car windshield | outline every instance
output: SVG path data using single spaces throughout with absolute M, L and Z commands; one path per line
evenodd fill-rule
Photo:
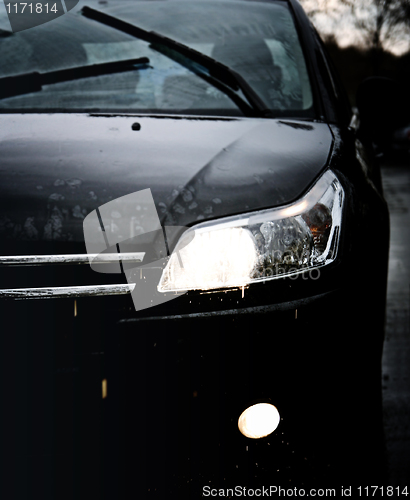
M 0 99 L 0 111 L 47 112 L 52 111 L 75 112 L 130 112 L 240 116 L 244 114 L 238 101 L 209 79 L 205 79 L 185 65 L 161 52 L 147 42 L 83 16 L 79 9 L 43 25 L 12 34 L 4 11 L 0 13 L 0 78 L 36 72 L 47 73 L 64 69 L 144 57 L 149 58 L 150 64 L 106 74 L 99 74 L 42 85 L 40 89 L 19 95 L 9 94 Z M 154 31 L 185 45 L 222 63 L 238 73 L 257 94 L 274 116 L 315 118 L 312 94 L 305 62 L 292 16 L 287 5 L 283 2 L 227 1 L 186 1 L 161 0 L 109 3 L 86 2 L 89 6 L 148 31 Z M 238 90 L 238 97 L 246 101 L 246 97 Z

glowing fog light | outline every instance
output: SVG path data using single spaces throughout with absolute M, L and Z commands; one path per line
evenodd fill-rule
M 240 416 L 238 422 L 238 426 L 241 433 L 248 438 L 257 439 L 265 437 L 272 433 L 278 426 L 280 419 L 279 412 L 274 405 L 266 403 L 258 403 L 247 408 Z

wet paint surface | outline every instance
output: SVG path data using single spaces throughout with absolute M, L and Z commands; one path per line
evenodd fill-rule
M 20 115 L 3 115 L 4 126 L 0 138 L 0 231 L 7 238 L 29 241 L 36 240 L 83 241 L 82 222 L 88 213 L 111 200 L 142 189 L 151 188 L 158 213 L 164 225 L 186 225 L 201 220 L 279 205 L 292 201 L 306 190 L 325 166 L 332 141 L 331 134 L 326 124 L 292 123 L 288 121 L 252 119 L 224 120 L 204 120 L 158 119 L 140 117 L 30 114 Z M 141 127 L 138 131 L 131 129 L 137 119 Z M 140 225 L 139 214 L 136 206 L 135 225 Z M 118 218 L 114 212 L 110 218 L 114 227 Z

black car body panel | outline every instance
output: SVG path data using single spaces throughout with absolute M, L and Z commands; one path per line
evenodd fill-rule
M 10 381 L 6 394 L 5 448 L 12 450 L 7 478 L 16 498 L 119 498 L 131 495 L 138 498 L 199 498 L 211 488 L 309 486 L 368 484 L 385 478 L 381 424 L 380 374 L 389 238 L 389 217 L 381 186 L 379 168 L 372 155 L 367 134 L 350 116 L 351 112 L 316 34 L 297 1 L 282 2 L 291 7 L 312 87 L 311 117 L 278 113 L 277 118 L 254 118 L 211 112 L 93 110 L 76 111 L 3 109 L 0 118 L 0 277 L 3 289 L 69 286 L 72 290 L 62 299 L 29 300 L 30 293 L 16 301 L 2 295 L 0 309 L 3 320 L 2 351 L 5 355 L 5 378 Z M 196 289 L 163 304 L 136 313 L 129 294 L 86 297 L 77 294 L 76 286 L 126 284 L 124 275 L 95 273 L 85 265 L 9 266 L 1 260 L 3 256 L 86 254 L 82 222 L 86 215 L 114 199 L 150 187 L 162 226 L 194 226 L 205 221 L 217 223 L 226 217 L 297 203 L 327 170 L 332 170 L 345 193 L 337 256 L 331 263 L 296 275 L 225 289 Z M 276 404 L 282 418 L 276 432 L 259 440 L 245 438 L 238 430 L 238 417 L 245 408 L 258 400 Z M 80 16 L 80 26 L 94 24 Z M 110 34 L 115 42 L 133 43 Z M 115 14 L 116 7 L 106 6 L 108 12 Z
M 85 215 L 108 201 L 142 189 L 151 188 L 159 215 L 166 225 L 190 225 L 198 221 L 287 204 L 299 198 L 310 186 L 325 166 L 331 149 L 332 135 L 327 124 L 280 120 L 191 118 L 184 120 L 169 117 L 53 115 L 26 115 L 12 114 L 1 117 L 7 125 L 1 140 L 2 169 L 0 198 L 4 237 L 25 240 L 53 240 L 84 241 L 82 222 Z M 58 231 L 49 231 L 49 221 L 53 214 L 62 220 Z M 140 131 L 132 131 L 132 124 L 140 123 Z M 14 155 L 17 146 L 19 153 Z

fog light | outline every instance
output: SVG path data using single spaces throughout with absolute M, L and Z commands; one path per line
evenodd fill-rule
M 238 426 L 241 433 L 248 438 L 257 439 L 265 437 L 272 433 L 277 427 L 280 420 L 280 416 L 278 411 L 274 405 L 267 403 L 258 403 L 247 408 L 240 416 L 238 422 Z

